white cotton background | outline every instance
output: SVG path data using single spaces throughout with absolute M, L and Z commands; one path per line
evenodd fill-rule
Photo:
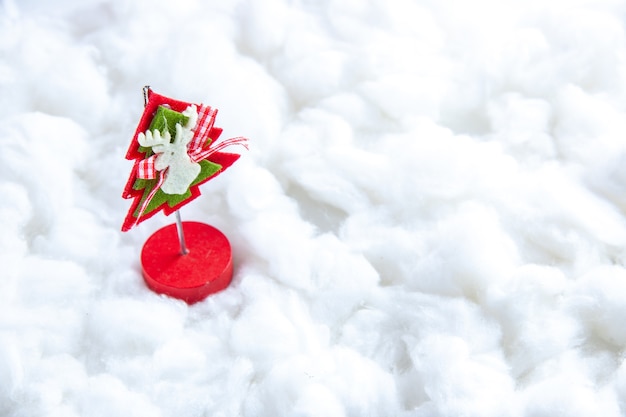
M 324 417 L 577 417 L 626 415 L 626 4 L 623 0 L 462 1 L 452 0 L 236 0 L 232 1 L 0 0 L 0 416 Z M 231 169 L 202 187 L 202 196 L 182 209 L 182 218 L 213 224 L 228 236 L 234 251 L 234 280 L 229 288 L 193 305 L 152 293 L 142 280 L 138 254 L 148 236 L 174 219 L 159 214 L 124 234 L 119 230 L 131 202 L 120 197 L 132 164 L 123 158 L 143 107 L 142 87 L 148 83 L 159 94 L 218 107 L 223 137 L 248 136 L 251 147 Z

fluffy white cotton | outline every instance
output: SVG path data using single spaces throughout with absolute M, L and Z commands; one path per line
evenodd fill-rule
M 95 303 L 90 310 L 87 331 L 91 340 L 97 345 L 97 349 L 106 351 L 117 351 L 122 354 L 136 352 L 151 352 L 165 341 L 180 335 L 183 329 L 184 317 L 185 312 L 183 308 L 171 303 L 163 304 L 154 304 L 150 309 L 142 308 L 143 304 L 137 300 L 122 298 L 116 298 Z
M 81 395 L 77 415 L 104 416 L 110 413 L 123 413 L 131 416 L 152 415 L 158 416 L 161 415 L 160 410 L 150 402 L 150 400 L 143 395 L 134 393 L 127 388 L 122 382 L 115 378 L 108 375 L 99 375 L 90 379 L 87 383 L 87 387 Z
M 618 416 L 626 413 L 626 329 L 626 260 L 626 63 L 625 8 L 619 1 L 459 1 L 419 2 L 410 0 L 218 1 L 0 0 L 0 351 L 0 416 L 310 416 L 489 417 Z M 143 107 L 142 86 L 171 97 L 216 107 L 223 138 L 248 136 L 250 148 L 232 168 L 202 187 L 202 195 L 182 210 L 182 218 L 213 224 L 228 236 L 233 250 L 234 278 L 230 288 L 193 305 L 150 292 L 142 279 L 139 255 L 146 238 L 173 219 L 159 214 L 125 234 L 119 230 L 130 201 L 120 198 L 132 163 L 123 158 Z
M 18 184 L 9 180 L 0 184 L 0 193 L 5 196 L 7 203 L 0 207 L 0 217 L 6 220 L 8 231 L 0 235 L 0 248 L 7 258 L 14 254 L 20 254 L 23 256 L 27 250 L 27 243 L 25 234 L 21 232 L 27 224 L 32 215 L 32 208 L 26 190 Z
M 375 414 L 394 414 L 397 410 L 394 404 L 396 395 L 392 378 L 372 362 L 348 350 L 336 348 L 321 355 L 297 356 L 287 360 L 273 368 L 263 383 L 251 392 L 246 411 L 253 413 L 254 407 L 261 405 L 269 411 L 279 415 L 294 413 L 303 416 L 310 416 L 328 413 L 333 416 L 358 415 L 368 412 Z
M 622 267 L 612 266 L 602 266 L 594 269 L 583 277 L 576 287 L 576 292 L 580 299 L 581 314 L 584 318 L 584 323 L 593 330 L 594 340 L 600 343 L 605 343 L 611 346 L 622 346 L 626 341 L 626 333 L 619 324 L 619 319 L 624 309 L 624 292 L 623 288 L 626 284 L 626 272 Z
M 1 404 L 0 409 L 3 413 L 7 413 L 15 407 L 16 403 L 14 395 L 22 383 L 24 378 L 24 367 L 18 346 L 14 337 L 5 336 L 0 339 L 0 376 L 2 377 L 3 383 L 0 393 Z

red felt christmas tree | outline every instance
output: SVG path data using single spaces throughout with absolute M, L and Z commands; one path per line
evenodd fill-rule
M 122 226 L 122 231 L 126 231 L 161 211 L 168 215 L 174 212 L 200 195 L 199 186 L 220 174 L 237 160 L 241 155 L 220 151 L 228 146 L 237 145 L 246 146 L 247 139 L 239 137 L 217 142 L 223 130 L 214 125 L 218 109 L 172 99 L 155 93 L 151 89 L 146 89 L 146 105 L 126 155 L 127 159 L 135 161 L 123 193 L 123 198 L 134 199 Z

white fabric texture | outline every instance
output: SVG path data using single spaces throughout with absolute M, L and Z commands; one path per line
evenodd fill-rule
M 626 220 L 626 2 L 619 0 L 467 1 L 357 0 L 149 0 L 0 0 L 0 308 L 0 416 L 327 416 L 617 417 L 626 414 Z M 126 233 L 119 232 L 130 201 L 120 198 L 132 163 L 123 158 L 143 108 L 142 86 L 149 84 L 158 94 L 218 108 L 223 137 L 246 136 L 251 146 L 234 166 L 202 187 L 202 196 L 183 208 L 182 219 L 209 223 L 228 235 L 234 254 L 234 281 L 228 289 L 192 306 L 152 293 L 142 281 L 138 252 L 150 234 L 174 220 L 159 214 Z

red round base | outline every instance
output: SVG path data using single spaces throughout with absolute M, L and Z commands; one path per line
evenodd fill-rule
M 228 240 L 219 230 L 209 225 L 197 222 L 182 222 L 185 240 L 189 253 L 185 255 L 181 254 L 176 225 L 172 224 L 158 230 L 148 238 L 143 247 L 141 254 L 141 261 L 144 280 L 153 291 L 183 300 L 190 304 L 200 301 L 210 295 L 227 287 L 231 281 L 233 270 L 231 248 Z

